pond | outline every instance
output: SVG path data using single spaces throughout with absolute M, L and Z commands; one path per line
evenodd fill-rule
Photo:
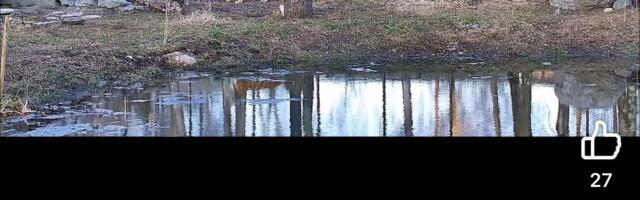
M 597 120 L 606 121 L 610 132 L 616 132 L 624 136 L 639 136 L 640 115 L 638 111 L 640 100 L 637 69 L 632 71 L 572 72 L 547 69 L 486 75 L 473 75 L 459 71 L 445 72 L 387 71 L 376 69 L 354 67 L 347 71 L 335 72 L 291 72 L 271 69 L 253 73 L 242 73 L 220 76 L 192 73 L 183 74 L 161 87 L 140 90 L 115 88 L 101 91 L 83 103 L 87 108 L 68 110 L 58 115 L 38 116 L 25 116 L 9 119 L 4 125 L 4 136 L 257 136 L 481 136 L 485 137 L 580 136 L 591 134 Z M 42 123 L 36 128 L 19 128 L 19 123 Z

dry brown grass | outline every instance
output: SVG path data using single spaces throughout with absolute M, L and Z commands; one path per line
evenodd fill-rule
M 405 12 L 422 15 L 427 15 L 427 16 L 444 12 L 467 10 L 471 10 L 510 11 L 514 9 L 523 8 L 532 9 L 542 7 L 548 5 L 548 0 L 389 0 L 384 4 L 400 13 Z
M 609 49 L 625 47 L 625 45 L 636 44 L 640 43 L 640 18 L 637 10 L 630 9 L 625 11 L 618 11 L 611 13 L 605 13 L 598 10 L 594 11 L 566 16 L 556 24 L 552 24 L 550 28 L 551 31 L 550 36 L 555 38 L 554 43 L 549 45 L 567 46 L 571 46 Z
M 101 80 L 127 82 L 123 80 L 138 81 L 149 74 L 158 72 L 156 58 L 173 51 L 185 51 L 195 55 L 200 64 L 190 69 L 224 71 L 245 69 L 254 63 L 296 67 L 314 66 L 325 61 L 375 58 L 386 55 L 399 57 L 414 54 L 434 54 L 440 56 L 459 55 L 460 51 L 465 55 L 512 57 L 526 56 L 573 49 L 620 50 L 637 54 L 640 22 L 637 11 L 605 13 L 598 10 L 586 12 L 574 12 L 557 15 L 548 6 L 545 0 L 525 1 L 485 0 L 480 4 L 470 5 L 454 0 L 449 4 L 430 4 L 425 1 L 395 0 L 390 1 L 374 0 L 323 0 L 317 2 L 318 15 L 311 19 L 289 21 L 267 15 L 272 5 L 253 3 L 264 7 L 251 9 L 251 5 L 220 4 L 213 11 L 199 10 L 188 16 L 170 15 L 170 33 L 164 46 L 164 13 L 103 13 L 103 19 L 80 26 L 55 25 L 44 27 L 27 27 L 17 26 L 13 28 L 15 39 L 11 41 L 7 74 L 8 92 L 15 97 L 29 97 L 31 104 L 56 101 L 71 96 L 78 96 L 76 92 L 90 90 Z M 255 12 L 262 15 L 235 13 L 237 11 Z M 128 56 L 137 58 L 132 60 Z
M 173 23 L 187 26 L 198 25 L 215 23 L 221 21 L 221 19 L 213 13 L 206 11 L 199 11 L 201 10 L 193 12 L 189 15 L 183 16 L 174 21 Z
M 480 44 L 486 49 L 494 49 L 510 55 L 525 55 L 531 52 L 543 51 L 555 48 L 564 49 L 580 48 L 587 49 L 631 49 L 637 52 L 637 48 L 634 50 L 633 44 L 638 45 L 640 36 L 638 27 L 640 23 L 638 11 L 634 9 L 618 10 L 612 13 L 604 13 L 600 10 L 593 10 L 578 12 L 568 12 L 561 15 L 555 15 L 547 0 L 484 0 L 472 5 L 469 0 L 392 0 L 386 5 L 398 13 L 422 16 L 429 18 L 436 17 L 449 16 L 455 28 L 433 31 L 448 43 L 466 44 L 468 48 L 474 48 Z M 470 29 L 463 27 L 468 24 L 479 24 L 481 29 Z

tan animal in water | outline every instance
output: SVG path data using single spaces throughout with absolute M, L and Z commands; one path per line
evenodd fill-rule
M 259 81 L 243 79 L 239 79 L 235 81 L 234 85 L 234 89 L 236 93 L 237 96 L 242 97 L 246 96 L 248 90 L 253 90 L 270 89 L 274 89 L 279 86 L 283 84 L 285 82 L 280 81 L 276 81 L 268 80 Z

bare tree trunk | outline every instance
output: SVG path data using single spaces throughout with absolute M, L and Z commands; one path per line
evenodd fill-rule
M 402 82 L 403 102 L 404 124 L 404 132 L 405 136 L 413 136 L 412 127 L 413 129 L 413 122 L 411 98 L 411 84 L 410 79 L 411 78 L 407 77 Z
M 522 72 L 524 73 L 512 74 L 510 79 L 509 77 L 511 90 L 512 104 L 513 115 L 514 121 L 514 130 L 515 136 L 526 137 L 531 135 L 531 74 L 528 72 Z
M 387 131 L 386 133 L 387 127 L 387 117 L 386 104 L 387 106 L 386 97 L 386 74 L 387 73 L 383 72 L 382 77 L 382 133 L 383 137 L 386 137 L 387 135 Z
M 240 89 L 236 89 L 235 92 L 235 127 L 236 131 L 235 136 L 239 136 L 243 137 L 246 136 L 245 130 L 246 122 L 246 104 L 247 88 L 242 88 L 238 87 L 236 84 L 235 88 L 240 88 Z
M 450 134 L 450 136 L 455 136 L 459 134 L 461 129 L 458 116 L 457 115 L 457 104 L 455 92 L 455 81 L 454 74 L 450 72 L 449 85 L 449 107 L 450 105 L 449 112 Z
M 232 106 L 235 102 L 235 98 L 234 94 L 235 92 L 233 88 L 233 80 L 230 79 L 232 78 L 223 78 L 223 84 L 222 82 L 223 92 L 223 109 L 224 127 L 223 125 L 224 132 L 224 136 L 232 136 L 232 117 L 231 108 Z
M 255 137 L 256 135 L 256 104 L 252 104 L 252 137 Z M 260 88 L 254 88 L 252 92 L 252 100 L 256 100 L 256 98 L 259 98 L 259 92 Z
M 312 8 L 313 1 L 311 0 L 283 0 L 284 2 L 284 16 L 290 19 L 301 18 L 309 17 L 313 16 L 313 6 Z
M 312 125 L 313 102 L 314 96 L 314 86 L 313 75 L 311 74 L 305 74 L 303 80 L 303 94 L 304 96 L 302 108 L 303 110 L 303 127 L 304 135 L 307 136 L 313 136 Z
M 302 115 L 301 102 L 300 100 L 303 88 L 303 78 L 299 75 L 294 75 L 291 82 L 287 84 L 287 89 L 289 90 L 290 98 L 295 100 L 290 100 L 290 136 L 295 137 L 302 136 L 302 121 L 301 123 Z
M 440 134 L 439 125 L 440 127 L 440 120 L 439 111 L 440 113 L 439 102 L 440 84 L 440 78 L 437 76 L 435 79 L 435 92 L 434 96 L 435 102 L 435 111 L 434 109 L 435 117 L 434 136 L 439 136 Z
M 493 110 L 492 110 L 494 122 L 495 131 L 495 135 L 500 137 L 502 132 L 501 129 L 500 111 L 499 106 L 499 96 L 498 91 L 497 78 L 494 77 L 491 81 L 491 88 L 492 100 L 492 104 Z
M 582 111 L 583 113 L 582 109 L 578 109 L 580 108 L 576 109 L 576 136 L 580 136 L 582 135 L 581 132 L 581 127 L 582 115 Z
M 158 136 L 157 133 L 158 126 L 156 126 L 156 107 L 157 91 L 158 90 L 154 89 L 152 91 L 151 89 L 150 100 L 150 104 L 149 102 L 150 109 L 148 117 L 149 119 L 149 123 L 152 128 L 150 128 L 150 136 Z
M 320 82 L 319 75 L 316 75 L 316 89 L 315 87 L 316 93 L 316 105 L 317 123 L 317 131 L 316 135 L 319 136 L 321 136 L 321 123 L 320 104 Z
M 559 103 L 558 114 L 556 128 L 559 137 L 560 136 L 569 136 L 569 125 L 570 111 L 570 107 L 567 105 Z

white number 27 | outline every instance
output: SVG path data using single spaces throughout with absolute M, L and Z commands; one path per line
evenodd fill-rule
M 610 180 L 612 176 L 612 173 L 593 173 L 589 176 L 592 178 L 596 177 L 595 178 L 594 182 L 592 183 L 590 187 L 593 188 L 598 188 L 602 187 L 606 188 L 607 187 Z M 599 183 L 601 176 L 606 176 L 606 181 L 605 179 L 604 185 L 600 185 Z

